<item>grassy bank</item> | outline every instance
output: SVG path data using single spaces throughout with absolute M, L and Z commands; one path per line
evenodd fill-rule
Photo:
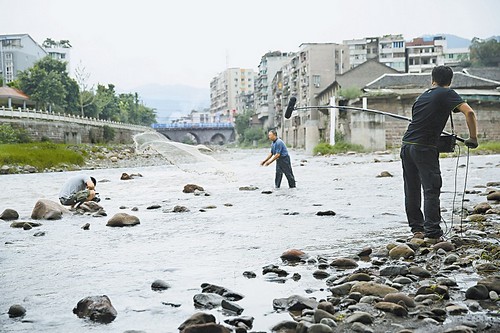
M 13 144 L 0 144 L 0 165 L 30 165 L 41 171 L 48 168 L 57 167 L 61 165 L 84 165 L 84 157 L 79 153 L 72 150 L 68 149 L 66 144 L 57 144 L 46 142 L 39 142 L 37 143 Z

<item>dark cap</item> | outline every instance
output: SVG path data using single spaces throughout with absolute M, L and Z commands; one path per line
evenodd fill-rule
M 97 182 L 96 179 L 94 177 L 90 177 L 90 178 L 94 184 L 95 187 Z

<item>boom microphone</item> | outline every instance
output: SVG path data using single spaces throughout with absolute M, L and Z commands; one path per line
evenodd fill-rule
M 288 105 L 286 109 L 285 116 L 286 119 L 288 119 L 290 118 L 295 106 L 296 102 L 296 97 L 291 97 L 289 101 Z

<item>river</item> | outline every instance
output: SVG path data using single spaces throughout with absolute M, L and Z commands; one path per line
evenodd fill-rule
M 289 318 L 289 314 L 274 312 L 272 300 L 297 294 L 322 299 L 328 295 L 324 281 L 315 279 L 311 274 L 317 269 L 315 265 L 285 266 L 290 275 L 297 272 L 303 277 L 297 281 L 288 278 L 284 283 L 262 274 L 262 267 L 271 264 L 283 265 L 279 256 L 288 249 L 300 249 L 313 257 L 322 256 L 328 258 L 354 255 L 366 246 L 377 247 L 409 234 L 405 216 L 401 165 L 397 153 L 347 155 L 323 157 L 306 156 L 304 152 L 291 150 L 292 163 L 297 182 L 297 189 L 288 189 L 285 177 L 281 189 L 273 189 L 274 165 L 264 168 L 258 164 L 267 155 L 268 149 L 230 150 L 211 154 L 218 162 L 201 161 L 188 166 L 174 165 L 120 169 L 102 169 L 85 171 L 1 176 L 0 209 L 12 208 L 19 212 L 21 221 L 29 221 L 31 212 L 38 198 L 57 200 L 60 187 L 74 173 L 88 173 L 98 180 L 97 188 L 108 216 L 98 218 L 85 215 L 66 216 L 62 220 L 42 221 L 43 225 L 28 231 L 9 227 L 9 222 L 0 222 L 0 332 L 123 332 L 127 330 L 139 330 L 147 332 L 178 332 L 177 327 L 195 312 L 193 296 L 201 291 L 200 285 L 205 282 L 222 286 L 246 296 L 238 304 L 245 309 L 242 315 L 255 317 L 253 331 L 268 331 L 274 324 Z M 105 325 L 78 318 L 71 311 L 83 297 L 107 294 L 119 314 L 112 323 Z M 466 158 L 462 157 L 457 170 L 455 158 L 441 159 L 443 178 L 442 207 L 446 209 L 442 217 L 449 222 L 456 182 L 459 194 L 455 199 L 458 209 L 463 189 Z M 468 175 L 468 189 L 500 179 L 500 155 L 471 156 Z M 105 226 L 108 219 L 121 211 L 139 217 L 140 225 L 126 228 L 113 228 Z M 22 319 L 10 319 L 6 311 L 13 304 L 22 304 L 28 312 Z M 189 182 L 202 186 L 210 196 L 199 196 L 183 193 L 183 186 Z M 172 288 L 161 292 L 151 290 L 151 283 L 158 279 L 166 281 Z M 188 207 L 191 212 L 181 213 L 167 212 L 177 205 Z M 143 175 L 128 181 L 119 179 L 123 172 Z M 221 322 L 228 317 L 220 310 L 208 310 Z M 316 216 L 317 211 L 334 210 L 336 216 Z M 243 271 L 254 271 L 258 277 L 250 279 L 243 276 Z M 254 191 L 241 191 L 238 187 L 252 185 L 259 188 Z M 394 177 L 376 177 L 383 171 L 388 171 Z M 471 205 L 481 200 L 480 196 L 471 196 Z M 46 236 L 34 237 L 37 231 L 44 231 Z M 161 205 L 160 209 L 146 209 L 153 204 Z M 80 229 L 86 223 L 90 223 L 90 230 Z M 162 303 L 172 303 L 181 306 L 173 307 Z M 262 194 L 266 189 L 273 193 Z

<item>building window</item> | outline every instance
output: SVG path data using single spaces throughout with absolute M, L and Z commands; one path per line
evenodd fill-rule
M 319 87 L 321 82 L 320 79 L 320 75 L 313 75 L 312 78 L 313 83 L 315 87 Z

